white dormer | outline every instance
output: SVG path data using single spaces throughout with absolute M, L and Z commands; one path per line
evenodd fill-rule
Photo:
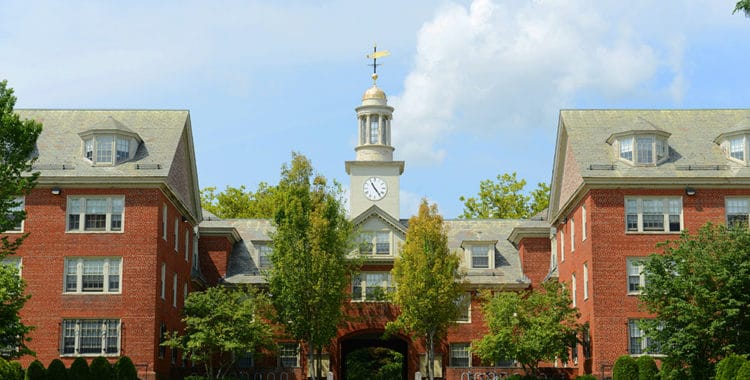
M 633 130 L 614 134 L 607 139 L 607 143 L 613 146 L 616 156 L 622 161 L 635 166 L 653 166 L 658 165 L 666 161 L 669 157 L 669 147 L 668 140 L 670 133 L 658 130 Z
M 466 240 L 461 243 L 461 247 L 464 251 L 464 261 L 466 269 L 479 270 L 491 270 L 495 268 L 495 247 L 497 243 L 497 240 Z
M 134 157 L 139 145 L 142 141 L 138 134 L 128 128 L 123 124 L 110 116 L 103 121 L 95 125 L 90 129 L 78 134 L 82 140 L 82 157 L 90 162 L 95 166 L 112 166 L 129 160 Z
M 732 161 L 747 165 L 750 161 L 748 157 L 748 147 L 750 143 L 750 128 L 744 128 L 721 134 L 713 141 L 720 146 L 726 157 Z

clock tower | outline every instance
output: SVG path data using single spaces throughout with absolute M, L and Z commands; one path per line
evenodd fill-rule
M 391 121 L 394 108 L 388 105 L 386 95 L 376 84 L 377 74 L 372 74 L 373 84 L 363 95 L 361 105 L 356 108 L 358 125 L 358 142 L 355 148 L 356 159 L 345 163 L 346 171 L 350 178 L 350 203 L 351 217 L 355 218 L 363 212 L 375 205 L 397 220 L 399 219 L 399 180 L 404 168 L 404 161 L 393 161 L 393 154 L 394 148 L 391 144 Z

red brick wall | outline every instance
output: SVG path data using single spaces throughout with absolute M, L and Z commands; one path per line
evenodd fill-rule
M 520 241 L 518 248 L 523 273 L 531 280 L 532 287 L 536 287 L 542 282 L 549 272 L 550 258 L 550 240 L 547 236 L 543 238 L 525 238 Z
M 121 355 L 129 355 L 135 364 L 147 364 L 149 369 L 166 373 L 169 360 L 157 361 L 158 328 L 163 320 L 171 330 L 180 328 L 179 314 L 182 304 L 183 285 L 190 280 L 190 263 L 184 260 L 184 229 L 193 230 L 189 224 L 180 222 L 180 252 L 175 254 L 172 232 L 176 210 L 159 189 L 84 189 L 64 188 L 61 195 L 52 195 L 49 188 L 36 188 L 26 199 L 27 218 L 23 231 L 31 233 L 17 253 L 22 259 L 22 275 L 27 283 L 27 292 L 32 296 L 21 313 L 25 323 L 37 327 L 32 333 L 30 347 L 45 365 L 55 358 L 60 358 L 61 321 L 70 318 L 112 318 L 121 320 Z M 126 198 L 122 233 L 66 233 L 66 215 L 67 197 L 72 195 L 122 195 Z M 122 257 L 121 294 L 63 294 L 65 257 L 111 256 Z M 169 216 L 168 241 L 161 240 L 161 212 L 163 203 L 167 203 Z M 162 301 L 159 295 L 161 263 L 167 263 L 167 299 Z M 178 308 L 172 306 L 172 276 L 178 273 Z M 34 358 L 24 357 L 21 362 L 26 365 Z M 61 358 L 69 365 L 73 358 Z
M 220 279 L 226 275 L 228 262 L 232 249 L 232 245 L 229 239 L 225 237 L 201 237 L 199 241 L 199 247 L 200 257 L 199 259 L 201 271 L 206 280 L 209 285 L 213 285 L 218 284 Z

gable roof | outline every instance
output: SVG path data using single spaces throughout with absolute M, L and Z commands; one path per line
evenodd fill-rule
M 550 221 L 555 221 L 569 202 L 586 187 L 626 186 L 631 187 L 676 187 L 725 184 L 740 186 L 750 186 L 750 167 L 728 160 L 715 140 L 718 136 L 747 126 L 750 121 L 750 109 L 726 109 L 722 110 L 560 110 L 558 130 L 553 167 L 550 204 Z M 634 166 L 619 160 L 611 143 L 611 137 L 634 131 L 668 136 L 669 154 L 667 161 L 655 166 Z
M 372 205 L 371 207 L 361 213 L 351 221 L 355 227 L 360 225 L 372 217 L 376 217 L 379 218 L 396 230 L 404 234 L 406 233 L 406 226 L 376 205 Z
M 33 119 L 43 124 L 43 130 L 37 141 L 37 158 L 33 169 L 40 172 L 39 185 L 46 186 L 158 186 L 165 190 L 165 194 L 173 199 L 182 212 L 196 222 L 201 220 L 199 189 L 189 111 L 185 110 L 75 110 L 15 109 L 22 119 Z M 134 136 L 141 140 L 133 159 L 111 166 L 94 166 L 84 158 L 81 135 L 93 130 L 116 132 Z

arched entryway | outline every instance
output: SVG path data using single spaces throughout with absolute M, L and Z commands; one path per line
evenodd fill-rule
M 382 332 L 368 332 L 348 336 L 341 339 L 341 368 L 340 372 L 342 380 L 360 380 L 354 376 L 362 372 L 362 365 L 375 369 L 379 369 L 386 373 L 388 372 L 393 373 L 395 367 L 400 361 L 400 378 L 403 380 L 408 380 L 408 344 L 406 340 L 398 337 L 392 337 L 384 340 Z M 355 369 L 353 365 L 359 366 Z M 364 361 L 360 366 L 360 361 Z

